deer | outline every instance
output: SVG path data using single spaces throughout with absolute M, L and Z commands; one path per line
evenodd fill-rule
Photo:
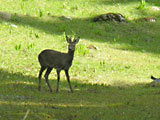
M 63 53 L 59 51 L 48 49 L 43 50 L 38 56 L 38 60 L 40 64 L 41 68 L 40 69 L 38 79 L 39 77 L 39 83 L 38 90 L 41 91 L 41 81 L 42 73 L 43 73 L 45 69 L 47 69 L 45 74 L 44 76 L 47 84 L 49 88 L 50 92 L 54 92 L 53 91 L 48 80 L 48 77 L 51 72 L 53 68 L 56 69 L 57 77 L 57 86 L 56 91 L 58 94 L 59 88 L 60 77 L 60 73 L 63 69 L 65 72 L 65 74 L 70 88 L 70 92 L 73 93 L 73 90 L 70 81 L 69 70 L 72 65 L 72 63 L 74 56 L 75 49 L 76 45 L 79 41 L 80 37 L 76 38 L 75 37 L 73 41 L 72 38 L 73 37 L 68 37 L 66 34 L 66 40 L 68 44 L 68 51 L 67 53 Z

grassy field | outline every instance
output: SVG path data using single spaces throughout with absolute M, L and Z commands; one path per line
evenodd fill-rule
M 0 105 L 0 120 L 21 120 L 26 114 L 26 120 L 160 120 L 160 85 L 149 84 L 153 81 L 149 77 L 152 75 L 159 77 L 160 65 L 160 15 L 160 11 L 154 8 L 160 8 L 160 0 L 149 0 L 143 9 L 137 9 L 140 5 L 139 0 L 0 0 L 0 10 L 8 14 L 13 14 L 10 20 L 0 18 Z M 62 52 L 67 52 L 67 43 L 65 39 L 65 34 L 72 36 L 81 36 L 80 42 L 77 45 L 73 64 L 70 70 L 71 83 L 75 93 L 69 93 L 69 87 L 64 72 L 61 72 L 60 90 L 59 93 L 54 92 L 50 93 L 44 79 L 42 81 L 42 89 L 40 93 L 38 90 L 38 74 L 40 67 L 37 57 L 40 52 L 46 48 L 58 50 Z M 126 17 L 128 23 L 102 22 L 93 22 L 92 17 L 109 12 L 120 13 Z M 54 69 L 49 77 L 52 88 L 56 89 L 56 72 Z M 139 19 L 149 17 L 156 18 L 157 22 L 146 22 Z M 96 47 L 96 50 L 90 47 Z

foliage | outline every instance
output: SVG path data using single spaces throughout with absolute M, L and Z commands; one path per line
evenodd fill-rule
M 146 4 L 145 0 L 141 0 L 141 3 L 139 7 L 140 8 L 142 9 L 143 8 L 147 5 Z

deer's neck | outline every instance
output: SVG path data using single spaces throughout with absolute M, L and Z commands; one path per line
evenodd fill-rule
M 73 60 L 74 56 L 74 51 L 69 50 L 68 53 L 68 57 L 69 55 L 68 60 L 69 61 L 71 62 Z

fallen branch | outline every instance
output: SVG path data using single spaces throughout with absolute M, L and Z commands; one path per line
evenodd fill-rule
M 30 109 L 28 109 L 23 119 L 24 120 L 26 119 L 30 111 Z

